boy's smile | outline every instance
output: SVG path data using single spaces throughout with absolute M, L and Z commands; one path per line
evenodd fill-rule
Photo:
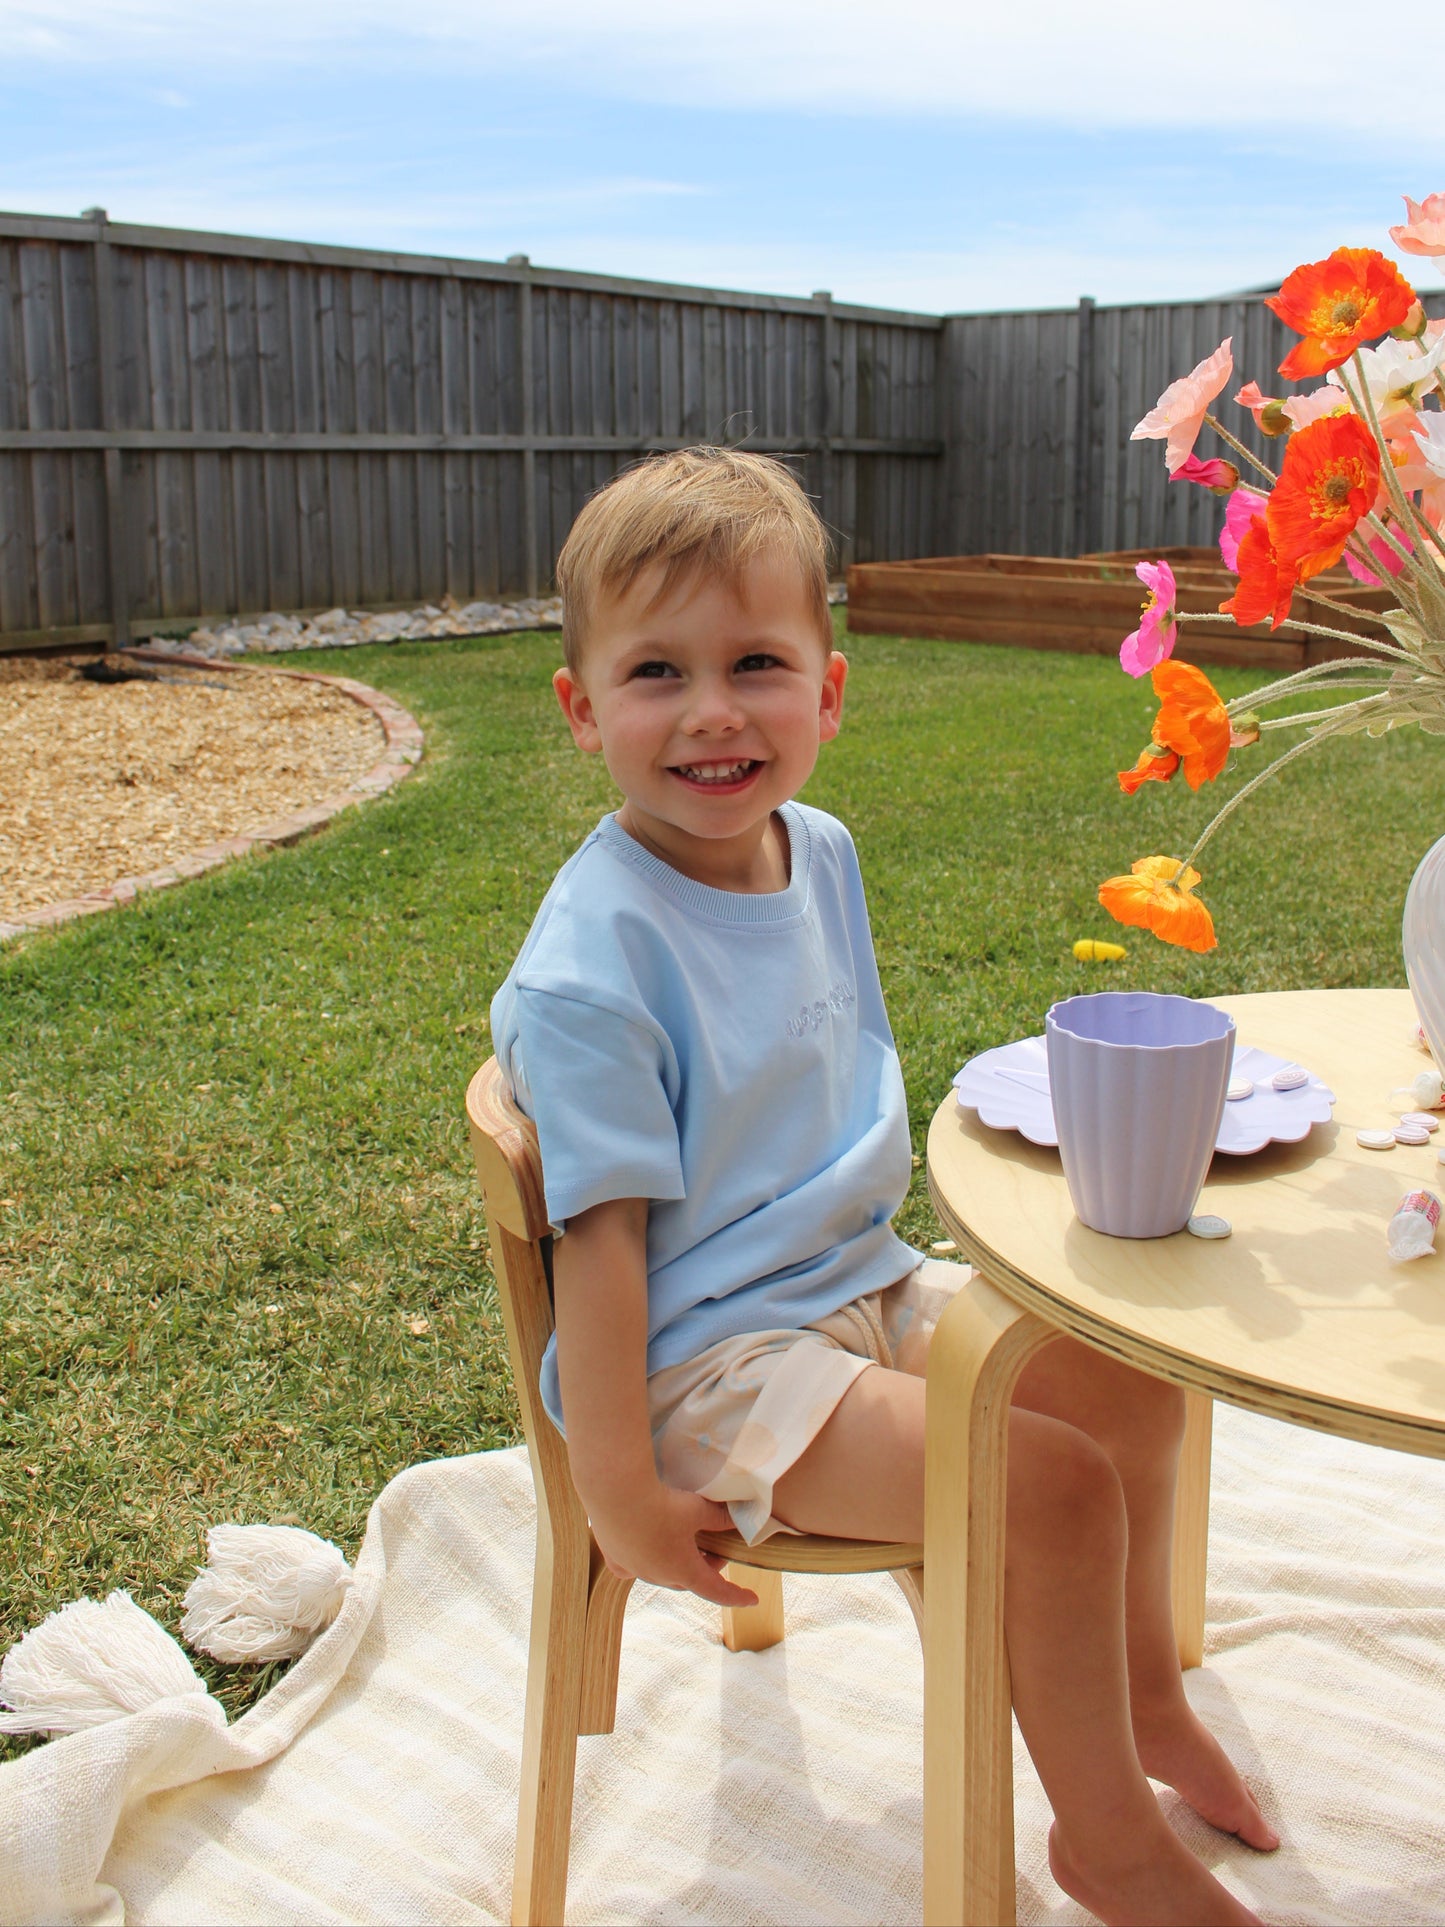
M 588 630 L 580 670 L 559 669 L 553 683 L 579 748 L 602 754 L 625 799 L 617 819 L 624 829 L 683 874 L 714 887 L 749 892 L 780 890 L 788 881 L 788 839 L 772 813 L 804 784 L 822 744 L 837 733 L 847 666 L 842 655 L 826 650 L 796 565 L 786 558 L 762 556 L 745 568 L 736 586 L 698 570 L 661 597 L 662 569 L 647 570 L 624 594 L 601 597 Z

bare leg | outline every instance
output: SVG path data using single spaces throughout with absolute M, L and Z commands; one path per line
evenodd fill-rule
M 1014 1403 L 1079 1428 L 1103 1448 L 1120 1478 L 1128 1520 L 1128 1550 L 1125 1577 L 1125 1622 L 1132 1726 L 1140 1760 L 1147 1774 L 1174 1787 L 1206 1820 L 1261 1850 L 1272 1850 L 1279 1843 L 1226 1754 L 1189 1707 L 1179 1664 L 1170 1597 L 1170 1560 L 1176 1475 L 1184 1420 L 1184 1397 L 1179 1390 L 1068 1338 L 1059 1338 L 1023 1368 Z
M 1131 1724 L 1123 1610 L 1128 1527 L 1120 1481 L 1106 1454 L 1079 1429 L 1045 1415 L 1015 1408 L 1010 1420 L 1005 1577 L 1005 1620 L 1016 1713 L 1057 1820 L 1050 1851 L 1059 1884 L 1104 1920 L 1122 1927 L 1191 1927 L 1256 1921 L 1179 1842 L 1163 1816 L 1138 1759 Z M 801 1530 L 882 1539 L 922 1538 L 925 1382 L 906 1373 L 875 1368 L 861 1374 L 810 1447 L 774 1489 L 776 1516 Z

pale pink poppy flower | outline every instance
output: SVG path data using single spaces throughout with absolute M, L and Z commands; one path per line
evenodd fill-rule
M 1225 520 L 1219 536 L 1219 546 L 1224 565 L 1231 571 L 1237 570 L 1237 556 L 1239 545 L 1255 518 L 1265 513 L 1269 499 L 1263 494 L 1249 488 L 1238 488 L 1232 494 L 1226 507 Z
M 1405 565 L 1403 559 L 1391 544 L 1387 543 L 1382 536 L 1367 536 L 1367 546 L 1378 562 L 1384 575 L 1392 577 L 1400 574 Z M 1355 579 L 1368 586 L 1380 586 L 1382 577 L 1368 569 L 1347 547 L 1343 558 L 1349 571 Z M 1410 553 L 1414 554 L 1414 544 L 1410 537 L 1392 522 L 1391 531 Z
M 1232 337 L 1227 337 L 1212 354 L 1201 361 L 1188 375 L 1168 385 L 1155 407 L 1134 427 L 1130 439 L 1166 439 L 1166 466 L 1171 476 L 1191 454 L 1209 404 L 1222 390 L 1233 372 Z
M 1182 465 L 1169 475 L 1169 481 L 1183 480 L 1195 482 L 1222 496 L 1228 496 L 1239 484 L 1239 471 L 1233 463 L 1219 458 L 1202 461 L 1191 453 Z
M 1445 257 L 1445 193 L 1434 193 L 1427 196 L 1423 203 L 1416 203 L 1408 196 L 1403 196 L 1409 216 L 1408 223 L 1390 228 L 1390 236 L 1398 248 L 1407 253 L 1438 258 Z
M 1413 438 L 1419 446 L 1425 465 L 1435 477 L 1445 479 L 1445 414 L 1433 413 L 1423 419 L 1421 428 L 1415 432 Z
M 1177 635 L 1176 587 L 1172 568 L 1162 560 L 1156 563 L 1140 562 L 1136 566 L 1135 574 L 1151 593 L 1144 606 L 1139 627 L 1124 640 L 1120 650 L 1121 665 L 1132 677 L 1141 677 L 1172 653 Z
M 1382 424 L 1382 430 L 1390 455 L 1395 480 L 1407 494 L 1429 486 L 1434 479 L 1417 442 L 1417 435 L 1427 418 L 1409 409 L 1395 414 Z M 1382 490 L 1388 503 L 1388 495 L 1382 476 Z
M 1352 412 L 1348 397 L 1341 386 L 1332 385 L 1328 380 L 1315 389 L 1286 398 L 1280 404 L 1281 410 L 1295 429 L 1300 429 L 1329 415 Z
M 1235 403 L 1249 409 L 1262 433 L 1270 437 L 1277 437 L 1288 432 L 1290 425 L 1282 410 L 1282 406 L 1278 398 L 1264 395 L 1255 381 L 1250 381 L 1242 386 L 1234 397 Z
M 1251 380 L 1240 388 L 1234 397 L 1236 404 L 1248 408 L 1258 424 L 1264 408 L 1274 403 L 1275 398 L 1265 396 L 1260 389 L 1257 381 Z

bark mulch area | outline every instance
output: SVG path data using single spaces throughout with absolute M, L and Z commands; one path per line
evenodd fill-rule
M 124 878 L 148 877 L 227 840 L 251 836 L 347 790 L 387 754 L 388 736 L 377 714 L 336 686 L 292 675 L 163 664 L 156 669 L 166 680 L 101 683 L 85 680 L 74 663 L 0 659 L 0 923 L 69 899 L 86 898 Z

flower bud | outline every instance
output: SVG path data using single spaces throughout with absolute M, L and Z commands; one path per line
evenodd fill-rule
M 1230 740 L 1231 747 L 1243 747 L 1252 745 L 1259 740 L 1261 732 L 1260 716 L 1254 711 L 1247 711 L 1231 719 Z
M 1292 430 L 1293 424 L 1285 412 L 1282 403 L 1276 399 L 1270 399 L 1260 411 L 1258 418 L 1261 431 L 1266 437 L 1274 438 L 1287 434 Z
M 1425 332 L 1427 318 L 1421 302 L 1417 298 L 1400 324 L 1389 331 L 1392 337 L 1407 340 L 1419 339 Z

